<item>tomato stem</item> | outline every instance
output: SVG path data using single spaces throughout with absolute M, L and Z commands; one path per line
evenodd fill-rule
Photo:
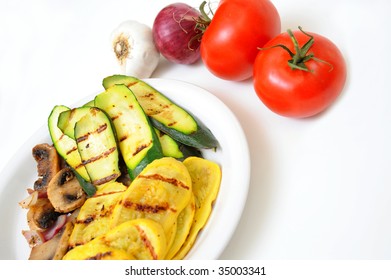
M 201 15 L 193 19 L 195 23 L 194 29 L 198 34 L 191 38 L 188 44 L 188 48 L 191 50 L 195 50 L 190 46 L 192 45 L 194 41 L 198 41 L 199 43 L 202 39 L 204 33 L 211 22 L 211 18 L 209 17 L 207 12 L 205 11 L 205 7 L 207 3 L 207 1 L 203 1 L 200 6 L 199 9 Z M 209 4 L 209 11 L 213 16 L 213 12 L 210 6 Z M 197 32 L 200 31 L 200 33 Z
M 295 53 L 290 50 L 289 48 L 284 45 L 280 44 L 270 47 L 271 48 L 280 47 L 287 51 L 291 57 L 291 58 L 288 62 L 289 67 L 293 70 L 300 70 L 310 72 L 314 72 L 308 68 L 305 63 L 312 59 L 316 61 L 328 64 L 331 67 L 330 72 L 334 67 L 329 63 L 314 56 L 314 54 L 312 53 L 307 54 L 314 43 L 315 42 L 314 37 L 310 34 L 304 31 L 300 25 L 299 30 L 304 34 L 310 38 L 301 48 L 298 42 L 292 31 L 288 28 L 287 32 L 291 39 L 293 44 Z M 264 50 L 269 48 L 259 48 L 260 50 Z
M 196 23 L 196 27 L 195 28 L 199 30 L 203 33 L 205 32 L 210 23 L 211 23 L 212 19 L 209 17 L 208 12 L 205 11 L 205 7 L 207 3 L 207 1 L 203 1 L 200 6 L 199 9 L 201 16 L 199 16 L 196 20 L 195 18 Z M 208 7 L 209 7 L 209 11 L 212 15 L 213 17 L 213 13 L 212 9 L 209 4 Z
M 292 55 L 291 54 L 292 59 L 288 61 L 288 65 L 293 69 L 297 69 L 305 71 L 310 71 L 305 64 L 305 62 L 306 62 L 313 58 L 315 56 L 312 54 L 307 54 L 314 42 L 314 40 L 313 36 L 303 31 L 301 27 L 299 26 L 299 30 L 303 33 L 309 37 L 309 40 L 305 43 L 303 47 L 300 47 L 298 42 L 292 31 L 289 28 L 287 31 L 291 39 L 294 46 L 295 52 L 297 52 Z
M 208 14 L 205 10 L 205 7 L 207 3 L 206 1 L 203 1 L 200 6 L 199 9 L 201 13 L 202 17 L 202 19 L 206 22 L 210 23 L 211 21 L 211 19 Z M 213 16 L 213 13 L 213 12 L 210 6 L 211 5 L 207 5 L 209 6 L 209 12 L 211 12 Z

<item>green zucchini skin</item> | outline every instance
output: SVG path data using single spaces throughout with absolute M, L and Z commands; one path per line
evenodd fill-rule
M 171 128 L 152 118 L 151 117 L 151 122 L 154 127 L 161 131 L 170 136 L 177 141 L 185 145 L 199 149 L 208 149 L 215 148 L 219 145 L 217 141 L 214 137 L 211 137 L 211 133 L 209 129 L 205 127 L 200 128 L 200 122 L 198 122 L 198 130 L 190 134 L 185 134 L 175 129 Z
M 169 135 L 176 140 L 186 145 L 201 149 L 215 148 L 218 146 L 218 142 L 214 135 L 200 120 L 165 96 L 165 95 L 145 82 L 134 77 L 123 75 L 113 75 L 103 79 L 103 86 L 107 89 L 117 84 L 123 84 L 132 90 L 146 114 L 150 117 L 153 126 Z
M 74 128 L 74 135 L 76 139 L 77 147 L 84 165 L 89 175 L 92 184 L 97 187 L 109 182 L 114 181 L 120 176 L 119 163 L 119 153 L 114 132 L 112 128 L 110 120 L 105 112 L 95 107 L 90 107 L 87 114 L 77 121 Z
M 107 113 L 113 124 L 117 138 L 120 151 L 128 170 L 129 176 L 133 179 L 150 163 L 154 160 L 163 157 L 162 149 L 159 141 L 149 119 L 144 112 L 137 99 L 129 88 L 124 85 L 114 85 L 95 97 L 94 104 L 99 108 Z
M 181 161 L 191 156 L 202 157 L 202 154 L 200 150 L 196 148 L 190 146 L 184 145 L 184 144 L 177 141 L 171 137 L 169 135 L 162 132 L 155 128 L 155 130 L 161 144 L 164 156 L 169 157 L 173 157 Z
M 198 149 L 190 146 L 185 145 L 182 143 L 178 142 L 178 146 L 180 151 L 182 152 L 183 156 L 183 157 L 177 159 L 181 161 L 185 160 L 188 157 L 194 156 L 196 157 L 203 158 L 202 152 Z
M 59 116 L 62 112 L 65 112 L 71 109 L 67 107 L 62 105 L 56 105 L 52 110 L 48 118 L 48 127 L 50 136 L 54 146 L 58 153 L 73 170 L 77 173 L 86 181 L 91 181 L 87 171 L 82 163 L 82 160 L 78 151 L 76 141 L 63 133 L 57 125 Z

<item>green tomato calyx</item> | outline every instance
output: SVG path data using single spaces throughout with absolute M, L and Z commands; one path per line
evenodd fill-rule
M 292 31 L 288 28 L 287 32 L 291 39 L 293 44 L 295 53 L 291 51 L 288 47 L 282 44 L 278 44 L 274 46 L 270 47 L 271 48 L 280 47 L 287 51 L 291 58 L 288 62 L 289 67 L 293 70 L 300 70 L 308 72 L 314 72 L 308 68 L 306 64 L 309 60 L 313 60 L 324 63 L 328 64 L 330 67 L 330 71 L 332 71 L 333 67 L 331 64 L 326 61 L 322 60 L 318 58 L 312 53 L 308 53 L 315 41 L 313 36 L 303 30 L 301 26 L 297 28 L 304 34 L 310 38 L 301 48 L 298 42 Z M 265 50 L 269 48 L 259 48 L 261 50 Z

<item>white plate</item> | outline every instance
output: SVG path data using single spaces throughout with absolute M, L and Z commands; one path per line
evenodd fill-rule
M 215 161 L 222 167 L 222 181 L 219 194 L 207 225 L 200 233 L 195 244 L 186 258 L 191 259 L 217 259 L 225 248 L 235 230 L 241 216 L 247 196 L 250 176 L 250 162 L 248 146 L 244 133 L 238 121 L 232 112 L 217 97 L 198 87 L 181 81 L 162 79 L 149 79 L 146 81 L 162 92 L 171 99 L 191 112 L 207 125 L 218 140 L 220 145 L 216 151 L 210 150 L 203 150 L 204 157 Z M 27 229 L 26 216 L 27 211 L 19 207 L 18 202 L 27 196 L 26 189 L 33 186 L 33 182 L 37 179 L 36 164 L 32 156 L 31 150 L 36 144 L 45 142 L 51 143 L 46 124 L 45 124 L 25 143 L 2 172 L 0 184 L 0 220 L 2 224 L 0 234 L 0 259 L 27 259 L 30 250 L 26 241 L 21 233 L 22 229 Z M 88 98 L 75 105 L 85 104 Z M 47 109 L 49 115 L 51 107 Z

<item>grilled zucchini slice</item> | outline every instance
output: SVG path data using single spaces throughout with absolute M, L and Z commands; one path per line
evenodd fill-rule
M 155 132 L 143 110 L 131 90 L 124 85 L 115 85 L 95 97 L 94 104 L 108 114 L 115 128 L 116 133 L 121 153 L 129 172 L 130 177 L 133 179 L 150 163 L 154 160 L 163 156 L 161 146 Z
M 95 107 L 90 107 L 85 115 L 80 120 L 76 122 L 74 129 L 74 134 L 76 141 L 78 150 L 82 159 L 82 163 L 85 167 L 89 175 L 92 184 L 98 187 L 108 182 L 113 181 L 120 176 L 119 164 L 119 152 L 117 148 L 116 138 L 112 129 L 110 120 L 103 111 Z
M 189 146 L 183 144 L 175 140 L 171 137 L 170 136 L 155 128 L 155 131 L 157 135 L 161 145 L 163 154 L 166 157 L 173 157 L 177 159 L 182 161 L 186 158 L 191 156 L 195 156 L 202 157 L 202 154 L 200 150 L 196 148 Z
M 89 112 L 90 107 L 86 107 L 82 107 L 74 108 L 63 112 L 59 115 L 58 120 L 57 126 L 64 134 L 73 139 L 75 139 L 74 133 L 74 129 L 76 122 L 80 120 L 83 117 Z
M 75 140 L 64 134 L 61 130 L 57 125 L 60 113 L 71 110 L 67 107 L 62 105 L 56 105 L 52 110 L 49 116 L 48 121 L 48 125 L 50 136 L 52 140 L 54 146 L 58 153 L 74 171 L 76 171 L 85 181 L 91 181 L 88 174 L 83 164 L 79 153 L 77 148 L 77 144 Z
M 176 140 L 184 144 L 201 149 L 202 148 L 215 148 L 218 146 L 218 142 L 210 130 L 198 119 L 183 108 L 173 102 L 162 93 L 145 82 L 134 77 L 122 75 L 107 76 L 103 81 L 103 86 L 107 89 L 117 84 L 123 84 L 132 90 L 144 111 L 151 119 L 153 125 L 160 130 L 169 135 Z

